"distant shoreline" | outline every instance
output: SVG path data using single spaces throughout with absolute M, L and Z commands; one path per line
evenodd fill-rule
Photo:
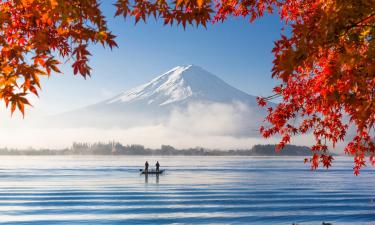
M 30 155 L 28 156 L 37 155 L 108 155 L 149 156 L 147 155 L 154 156 L 310 156 L 311 152 L 310 148 L 306 146 L 286 145 L 283 150 L 277 152 L 275 149 L 276 145 L 254 145 L 251 149 L 231 150 L 232 149 L 224 150 L 208 149 L 199 147 L 184 149 L 177 149 L 168 145 L 163 145 L 158 149 L 154 149 L 146 148 L 141 145 L 127 145 L 125 146 L 117 142 L 112 142 L 108 143 L 97 143 L 93 144 L 83 143 L 74 143 L 71 148 L 57 150 L 45 149 L 12 149 L 4 148 L 0 149 L 0 155 Z

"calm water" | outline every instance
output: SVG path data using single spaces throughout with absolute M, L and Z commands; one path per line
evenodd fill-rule
M 173 223 L 204 224 L 290 224 L 294 222 L 301 224 L 320 224 L 324 221 L 336 224 L 375 224 L 375 169 L 371 167 L 363 170 L 360 177 L 353 176 L 351 159 L 340 158 L 336 160 L 334 169 L 311 172 L 302 158 L 246 157 L 163 157 L 96 156 L 12 157 L 0 157 L 0 223 L 5 224 L 165 224 Z M 153 166 L 157 159 L 166 170 L 166 174 L 160 176 L 150 175 L 146 178 L 138 173 L 146 158 Z

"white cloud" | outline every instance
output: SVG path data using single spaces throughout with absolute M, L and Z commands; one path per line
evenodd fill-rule
M 237 136 L 241 135 L 250 136 L 248 135 L 254 136 L 255 133 L 258 134 L 257 130 L 261 120 L 259 114 L 253 112 L 249 107 L 244 104 L 239 102 L 231 104 L 214 103 L 210 104 L 200 103 L 190 103 L 186 109 L 178 108 L 172 111 L 168 121 L 167 126 L 171 129 L 195 135 L 216 135 Z
M 106 88 L 102 88 L 101 87 L 100 92 L 101 97 L 105 98 L 109 98 L 114 96 L 115 94 L 113 91 L 113 90 Z

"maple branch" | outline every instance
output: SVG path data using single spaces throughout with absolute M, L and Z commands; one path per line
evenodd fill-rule
M 354 23 L 352 27 L 348 29 L 350 29 L 354 27 L 367 20 L 374 16 L 375 16 L 375 13 L 373 13 L 371 14 L 367 17 L 363 19 L 362 20 L 357 22 L 358 23 Z
M 273 94 L 275 95 L 268 96 L 263 99 L 267 100 L 271 100 L 275 99 L 282 96 L 280 95 L 282 94 Z
M 357 22 L 351 24 L 353 25 L 346 27 L 345 32 L 342 34 L 338 36 L 340 37 L 346 35 L 351 29 L 357 27 L 363 22 L 369 19 L 374 16 L 375 16 L 375 13 L 373 13 L 368 16 L 369 17 L 364 18 L 361 20 Z M 372 24 L 371 27 L 374 27 Z M 365 24 L 364 26 L 366 26 Z

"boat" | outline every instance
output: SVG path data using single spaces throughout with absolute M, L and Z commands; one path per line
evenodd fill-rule
M 151 174 L 157 174 L 157 175 L 161 174 L 166 170 L 161 170 L 157 171 L 155 170 L 151 170 L 147 171 L 147 172 L 142 169 L 140 169 L 141 174 L 148 174 L 146 175 Z

